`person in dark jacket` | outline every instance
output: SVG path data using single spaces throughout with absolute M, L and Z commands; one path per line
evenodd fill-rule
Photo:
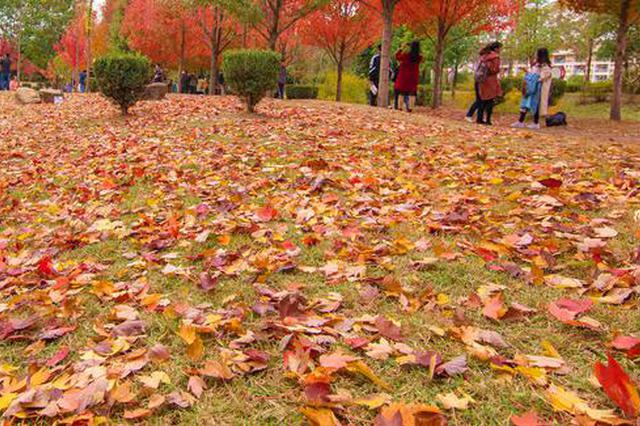
M 286 66 L 284 62 L 281 62 L 280 67 L 278 78 L 278 89 L 277 96 L 280 100 L 285 98 L 285 88 L 287 80 L 287 70 Z
M 86 89 L 87 70 L 84 70 L 80 72 L 79 77 L 79 92 L 81 93 L 85 93 Z
M 381 57 L 381 46 L 378 44 L 376 54 L 371 58 L 369 66 L 368 76 L 370 84 L 369 97 L 369 101 L 371 106 L 377 106 L 377 96 L 379 84 L 380 71 Z
M 6 53 L 0 61 L 0 90 L 9 90 L 10 77 L 11 71 L 11 63 L 10 54 Z
M 411 112 L 411 108 L 410 97 L 416 97 L 419 80 L 419 68 L 423 58 L 420 54 L 420 45 L 418 41 L 414 41 L 407 46 L 407 51 L 397 51 L 396 58 L 399 64 L 398 73 L 394 85 L 394 90 L 396 94 L 394 105 L 395 109 L 399 109 L 398 104 L 398 95 L 402 95 L 404 100 L 405 105 L 407 112 Z
M 179 92 L 183 94 L 189 93 L 188 92 L 189 80 L 189 76 L 187 72 L 183 70 L 181 73 L 180 78 L 180 88 Z
M 155 65 L 154 76 L 152 82 L 155 83 L 161 83 L 165 82 L 165 76 L 164 72 L 158 63 Z
M 483 49 L 476 74 L 476 80 L 478 83 L 478 92 L 480 100 L 476 122 L 479 124 L 492 125 L 492 116 L 495 99 L 502 95 L 502 90 L 498 76 L 500 72 L 500 52 L 502 44 L 498 42 L 493 42 Z

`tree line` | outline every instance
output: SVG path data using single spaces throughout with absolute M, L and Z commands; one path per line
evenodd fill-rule
M 430 39 L 433 47 L 431 98 L 433 107 L 441 106 L 446 53 L 462 38 L 472 38 L 477 42 L 494 38 L 506 41 L 505 58 L 507 62 L 526 59 L 542 44 L 553 44 L 553 28 L 540 21 L 555 10 L 547 0 L 183 0 L 106 0 L 98 12 L 92 0 L 0 0 L 0 37 L 16 58 L 19 73 L 24 62 L 28 61 L 50 78 L 68 73 L 76 82 L 81 69 L 90 72 L 93 58 L 111 51 L 139 51 L 163 66 L 180 72 L 186 69 L 207 69 L 211 80 L 209 88 L 213 91 L 222 55 L 229 48 L 263 48 L 279 52 L 287 63 L 295 61 L 301 53 L 300 46 L 310 46 L 322 50 L 333 64 L 338 75 L 336 97 L 340 101 L 342 75 L 347 65 L 368 46 L 381 44 L 381 69 L 378 105 L 384 107 L 389 104 L 389 68 L 392 58 L 392 37 L 397 27 L 405 27 L 418 37 Z M 606 33 L 615 35 L 610 41 L 615 64 L 611 116 L 615 121 L 620 119 L 624 71 L 629 65 L 629 52 L 634 50 L 635 41 L 630 39 L 640 24 L 640 0 L 563 0 L 559 2 L 563 12 L 556 21 L 567 43 L 576 51 L 588 51 L 591 58 L 599 38 Z

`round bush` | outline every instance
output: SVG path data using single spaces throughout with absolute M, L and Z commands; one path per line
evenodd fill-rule
M 148 58 L 138 54 L 126 53 L 117 53 L 104 56 L 97 59 L 94 64 L 94 74 L 97 85 L 102 94 L 111 100 L 120 107 L 122 114 L 127 115 L 130 107 L 132 106 L 139 100 L 151 78 L 151 64 Z
M 222 66 L 225 80 L 232 92 L 241 97 L 245 101 L 248 112 L 253 112 L 255 107 L 265 95 L 266 93 L 274 90 L 277 86 L 277 82 L 280 66 L 280 55 L 272 51 L 264 50 L 258 50 L 244 49 L 242 50 L 233 50 L 225 53 Z

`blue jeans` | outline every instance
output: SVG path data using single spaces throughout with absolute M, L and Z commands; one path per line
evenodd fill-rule
M 1 74 L 0 72 L 0 90 L 9 90 L 10 77 L 9 73 L 2 72 Z

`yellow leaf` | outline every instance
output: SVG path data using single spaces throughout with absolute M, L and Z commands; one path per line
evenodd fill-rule
M 560 354 L 550 342 L 546 340 L 541 341 L 541 345 L 544 351 L 545 355 L 554 358 L 562 359 L 562 356 Z
M 193 344 L 196 339 L 197 335 L 196 328 L 191 324 L 181 323 L 179 328 L 178 335 L 189 345 Z
M 204 352 L 204 348 L 203 343 L 200 337 L 196 335 L 195 340 L 188 346 L 187 351 L 187 355 L 191 360 L 196 361 L 202 358 Z
M 350 363 L 346 366 L 348 371 L 361 374 L 368 378 L 369 380 L 383 389 L 391 392 L 391 387 L 384 381 L 377 376 L 376 377 L 375 373 L 363 362 L 359 360 Z
M 515 366 L 516 370 L 531 381 L 531 382 L 540 386 L 546 386 L 547 380 L 546 370 L 542 368 L 536 367 Z
M 9 407 L 9 406 L 12 402 L 18 395 L 19 394 L 10 392 L 0 396 L 0 410 L 4 410 Z
M 325 408 L 321 408 L 303 407 L 305 408 L 300 408 L 300 412 L 305 416 L 312 426 L 340 426 L 341 424 L 330 409 Z
M 374 394 L 363 398 L 354 399 L 353 404 L 365 406 L 370 409 L 376 409 L 384 405 L 389 403 L 391 400 L 391 396 L 385 393 L 378 394 Z

